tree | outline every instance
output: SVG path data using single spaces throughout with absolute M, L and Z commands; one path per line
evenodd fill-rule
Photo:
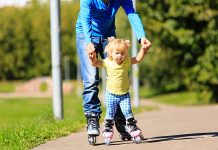
M 145 2 L 140 0 L 141 5 L 138 9 L 143 16 L 143 21 L 153 40 L 154 51 L 148 60 L 152 60 L 150 64 L 146 64 L 148 80 L 145 81 L 156 87 L 160 86 L 160 91 L 166 91 L 177 90 L 186 88 L 190 89 L 194 89 L 201 93 L 207 93 L 209 99 L 213 101 L 217 100 L 218 75 L 217 66 L 218 61 L 217 56 L 218 30 L 217 32 L 218 22 L 218 2 L 211 0 L 195 0 L 191 1 L 185 0 L 169 0 L 167 1 L 149 0 Z
M 33 0 L 28 6 L 20 8 L 12 7 L 8 7 L 0 8 L 0 16 L 1 20 L 0 25 L 0 69 L 1 73 L 0 75 L 0 79 L 13 80 L 17 80 L 21 79 L 24 80 L 32 78 L 38 76 L 46 76 L 51 74 L 51 53 L 50 30 L 50 23 L 49 4 L 47 3 L 40 4 L 37 0 Z M 62 29 L 62 56 L 69 55 L 71 65 L 72 77 L 76 77 L 76 63 L 75 28 L 75 24 L 79 7 L 79 2 L 75 2 L 74 4 L 65 3 L 63 2 L 61 6 L 62 21 L 61 19 Z

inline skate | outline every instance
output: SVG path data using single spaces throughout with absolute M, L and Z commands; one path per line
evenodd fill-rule
M 104 124 L 104 129 L 102 135 L 104 137 L 104 141 L 106 145 L 110 145 L 112 137 L 113 137 L 113 124 L 114 126 L 113 120 L 106 119 L 103 124 Z
M 99 126 L 99 118 L 101 117 L 94 115 L 96 114 L 90 113 L 86 113 L 85 115 L 87 119 L 87 124 L 86 129 L 87 127 L 88 140 L 89 144 L 94 146 L 96 143 L 96 137 L 100 135 Z
M 136 144 L 140 144 L 142 139 L 143 139 L 143 136 L 141 130 L 137 127 L 136 123 L 138 122 L 132 117 L 132 118 L 127 119 L 127 125 L 126 127 L 128 132 L 131 136 L 134 143 L 135 142 Z

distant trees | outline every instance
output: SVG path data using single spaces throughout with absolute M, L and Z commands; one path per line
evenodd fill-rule
M 201 99 L 209 99 L 212 101 L 218 101 L 218 1 L 210 0 L 194 0 L 190 1 L 186 0 L 165 0 L 161 1 L 157 0 L 146 0 L 148 1 L 139 0 L 138 9 L 139 12 L 143 18 L 143 22 L 153 43 L 153 52 L 149 55 L 149 59 L 145 62 L 143 72 L 141 72 L 141 76 L 145 76 L 143 82 L 147 83 L 163 92 L 182 89 L 193 89 L 197 90 Z
M 36 76 L 43 75 L 50 75 L 51 71 L 51 64 L 50 29 L 50 19 L 49 4 L 44 4 L 42 5 L 33 0 L 33 3 L 28 6 L 23 8 L 19 8 L 9 7 L 0 8 L 0 19 L 1 17 L 0 26 L 0 79 L 10 80 L 25 79 L 29 79 Z M 71 75 L 75 77 L 76 67 L 76 62 L 75 33 L 75 21 L 76 21 L 79 4 L 78 2 L 73 4 L 65 3 L 61 4 L 61 14 L 62 18 L 61 22 L 62 30 L 62 56 L 68 55 L 70 59 L 71 65 Z

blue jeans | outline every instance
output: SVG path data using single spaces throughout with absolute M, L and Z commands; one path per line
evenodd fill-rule
M 98 87 L 99 83 L 99 70 L 97 67 L 93 67 L 91 64 L 86 51 L 86 47 L 85 38 L 83 34 L 77 34 L 76 37 L 77 51 L 80 61 L 80 68 L 83 84 L 84 88 L 83 95 L 83 107 L 84 113 L 93 113 L 98 116 L 101 114 L 101 107 L 100 109 L 101 104 L 99 99 L 98 96 L 99 91 Z M 96 52 L 98 55 L 99 53 L 103 60 L 105 57 L 104 49 L 108 42 L 107 38 L 97 37 L 92 37 L 92 43 L 94 44 Z

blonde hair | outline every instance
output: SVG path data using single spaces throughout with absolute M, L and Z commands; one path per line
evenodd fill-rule
M 115 38 L 111 38 L 113 39 L 109 39 L 109 43 L 108 44 L 105 48 L 106 51 L 109 59 L 112 60 L 112 52 L 115 50 L 126 53 L 127 55 L 125 56 L 128 56 L 128 49 L 130 45 L 130 41 L 128 40 L 121 39 Z

